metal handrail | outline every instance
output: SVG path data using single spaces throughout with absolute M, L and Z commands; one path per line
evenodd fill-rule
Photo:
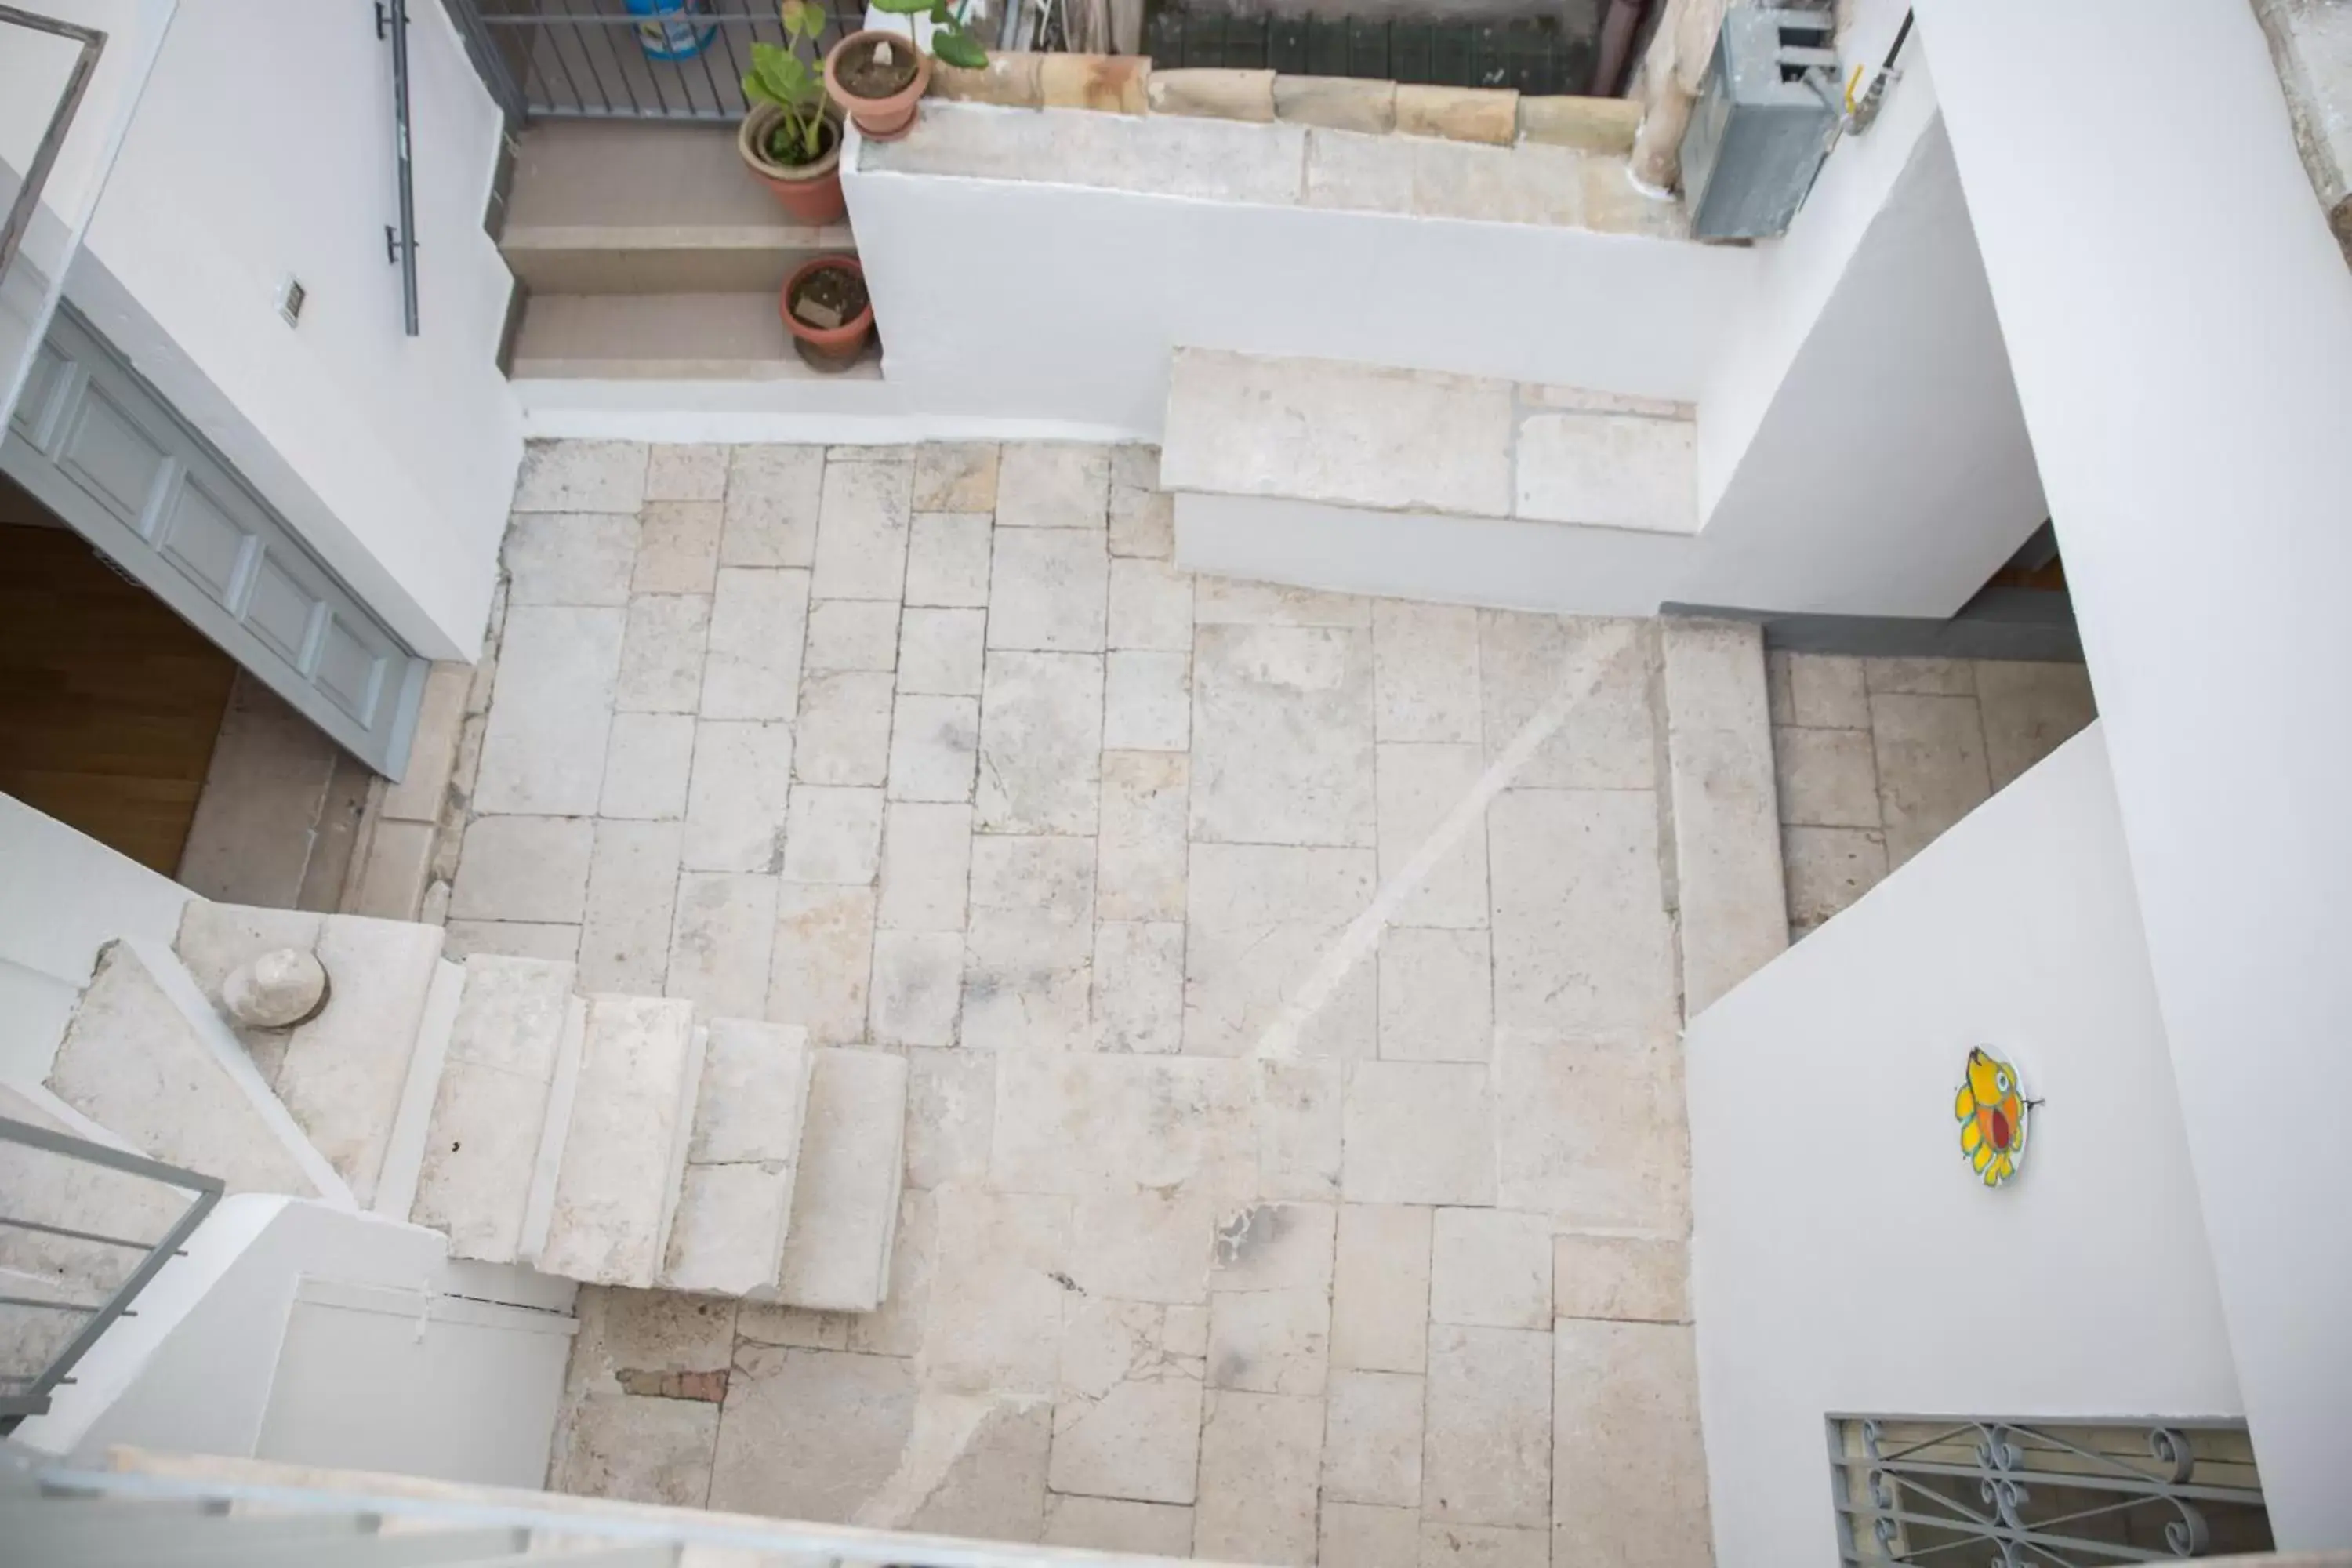
M 0 1384 L 23 1386 L 23 1392 L 0 1392 L 0 1436 L 11 1431 L 26 1417 L 48 1412 L 54 1389 L 70 1381 L 70 1371 L 117 1320 L 133 1315 L 131 1303 L 172 1258 L 181 1256 L 184 1244 L 225 1194 L 222 1180 L 37 1125 L 0 1117 L 0 1142 L 15 1143 L 192 1193 L 192 1200 L 163 1237 L 148 1242 L 0 1214 L 0 1226 L 144 1252 L 139 1262 L 103 1303 L 75 1302 L 0 1295 L 0 1307 L 82 1314 L 87 1320 L 78 1333 L 37 1373 L 0 1376 Z
M 88 86 L 106 41 L 106 33 L 0 4 L 0 26 L 12 26 L 48 34 L 76 44 L 79 49 L 54 110 L 4 221 L 0 219 L 0 272 L 5 272 L 16 255 Z

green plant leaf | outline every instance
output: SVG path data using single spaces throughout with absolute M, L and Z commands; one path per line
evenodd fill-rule
M 978 69 L 985 67 L 988 59 L 987 52 L 982 46 L 959 31 L 942 30 L 934 34 L 932 41 L 932 53 L 946 64 L 964 68 Z
M 780 19 L 788 36 L 796 38 L 814 38 L 822 30 L 825 21 L 823 9 L 812 0 L 784 0 L 780 8 Z
M 889 14 L 902 16 L 913 16 L 927 13 L 930 8 L 933 0 L 872 0 L 875 8 Z
M 742 87 L 747 99 L 755 103 L 767 104 L 781 108 L 784 106 L 771 90 L 756 73 L 747 73 L 742 79 Z

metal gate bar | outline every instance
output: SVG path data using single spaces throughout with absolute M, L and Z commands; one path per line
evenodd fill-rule
M 776 7 L 701 0 L 635 0 L 641 9 L 631 11 L 625 0 L 449 0 L 483 74 L 511 118 L 661 120 L 694 122 L 733 122 L 747 110 L 740 81 L 750 68 L 752 42 L 787 43 Z M 819 53 L 863 26 L 864 7 L 857 0 L 824 0 L 827 23 L 815 43 Z

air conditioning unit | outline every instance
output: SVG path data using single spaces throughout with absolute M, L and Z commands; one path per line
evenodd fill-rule
M 1735 6 L 1726 11 L 1707 75 L 1679 151 L 1695 239 L 1763 238 L 1786 232 L 1838 133 L 1838 61 L 1832 44 L 1832 17 L 1825 11 Z

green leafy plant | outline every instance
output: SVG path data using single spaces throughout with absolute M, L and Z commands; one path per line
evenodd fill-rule
M 933 25 L 929 51 L 939 59 L 950 65 L 966 68 L 981 68 L 988 63 L 986 50 L 963 29 L 960 5 L 951 7 L 947 0 L 872 0 L 877 9 L 908 17 L 910 38 L 915 37 L 914 16 L 927 14 Z
M 761 42 L 751 44 L 752 69 L 742 79 L 748 101 L 773 106 L 780 111 L 777 122 L 768 135 L 764 151 L 778 163 L 794 167 L 813 162 L 822 153 L 827 127 L 826 94 L 821 71 L 799 53 L 803 41 L 814 41 L 824 26 L 824 15 L 817 0 L 783 0 L 779 16 L 788 41 L 782 47 Z

